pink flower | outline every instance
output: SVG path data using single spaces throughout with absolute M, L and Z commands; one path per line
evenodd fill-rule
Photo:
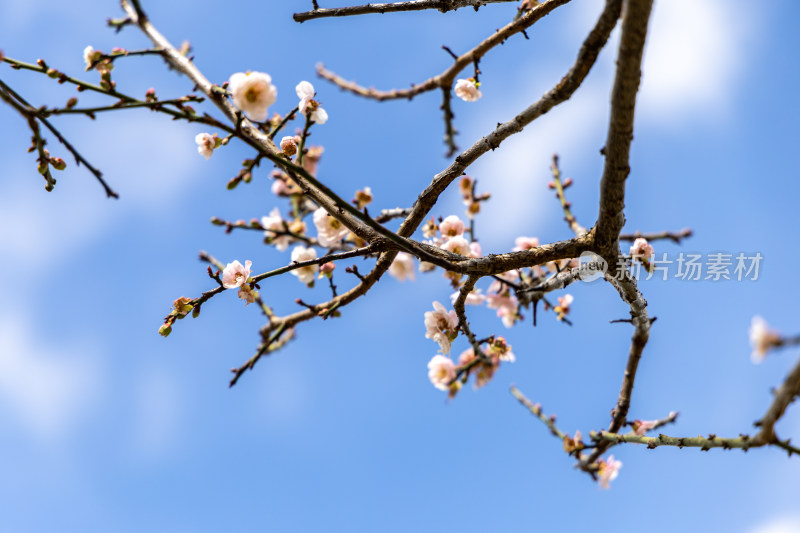
M 511 345 L 508 344 L 504 337 L 498 335 L 488 348 L 488 355 L 494 359 L 496 357 L 499 361 L 508 362 L 515 362 L 516 359 L 514 354 L 511 350 Z
M 454 90 L 456 95 L 463 100 L 469 102 L 477 101 L 482 95 L 481 91 L 478 88 L 478 83 L 472 78 L 468 79 L 461 79 L 457 80 Z
M 473 361 L 476 356 L 473 348 L 469 348 L 463 352 L 459 355 L 458 362 L 458 367 L 463 367 L 467 365 Z
M 554 309 L 557 315 L 557 320 L 564 320 L 567 314 L 569 313 L 571 304 L 574 300 L 573 295 L 567 294 L 563 296 L 558 298 L 559 305 L 557 305 Z
M 323 208 L 318 208 L 313 215 L 313 220 L 318 232 L 318 241 L 321 246 L 326 247 L 330 247 L 339 244 L 344 237 L 351 231 L 340 221 L 334 217 L 329 215 L 327 211 Z
M 643 263 L 647 263 L 654 256 L 654 249 L 645 238 L 636 238 L 630 249 L 630 255 L 633 260 L 639 259 Z
M 456 377 L 456 370 L 453 361 L 449 358 L 442 355 L 436 355 L 428 362 L 428 376 L 432 384 L 438 389 L 445 391 L 449 389 L 449 383 Z
M 479 305 L 483 304 L 486 300 L 486 296 L 481 293 L 481 289 L 475 289 L 467 295 L 465 301 L 465 305 Z M 454 305 L 461 291 L 455 291 L 450 297 L 451 303 Z
M 538 238 L 534 237 L 526 237 L 522 236 L 515 239 L 515 246 L 511 251 L 523 251 L 531 249 L 539 246 L 539 242 Z
M 435 222 L 433 218 L 432 218 L 424 224 L 422 228 L 423 236 L 427 239 L 433 238 L 438 230 L 438 227 Z
M 452 215 L 445 218 L 441 223 L 439 227 L 442 237 L 446 239 L 462 235 L 464 232 L 465 226 L 458 216 Z
M 658 422 L 657 420 L 644 421 L 638 419 L 633 421 L 631 425 L 633 429 L 634 434 L 641 436 L 645 435 L 646 432 L 652 430 L 657 426 Z
M 780 333 L 775 330 L 771 329 L 763 318 L 755 315 L 752 319 L 751 326 L 749 331 L 750 341 L 753 350 L 751 356 L 752 363 L 760 363 L 765 357 L 769 349 L 781 345 L 782 341 Z
M 404 252 L 398 252 L 398 253 L 388 270 L 389 274 L 397 279 L 398 281 L 403 282 L 406 280 L 414 281 L 415 277 L 413 257 L 409 254 Z
M 208 160 L 212 156 L 213 151 L 216 147 L 216 135 L 212 136 L 211 134 L 205 133 L 201 133 L 195 136 L 195 141 L 198 146 L 198 153 L 203 156 Z
M 286 232 L 286 225 L 280 214 L 280 210 L 276 207 L 271 211 L 269 216 L 262 217 L 261 222 L 262 225 L 265 230 L 265 236 L 270 239 L 271 244 L 275 246 L 277 250 L 284 251 L 287 249 L 290 242 L 290 237 L 286 235 L 277 236 L 281 233 Z
M 247 305 L 254 302 L 258 292 L 251 288 L 250 285 L 245 284 L 240 287 L 237 294 L 239 298 L 245 301 Z
M 482 250 L 481 245 L 476 241 L 472 241 L 469 246 L 469 252 L 468 256 L 472 258 L 478 258 L 482 257 Z
M 312 84 L 307 81 L 301 81 L 296 87 L 296 93 L 300 101 L 298 105 L 299 111 L 302 115 L 307 116 L 313 121 L 318 124 L 324 124 L 328 118 L 328 114 L 313 98 L 315 95 L 315 90 Z
M 237 259 L 231 263 L 228 263 L 224 269 L 222 275 L 222 285 L 227 289 L 237 288 L 242 286 L 246 283 L 250 276 L 252 261 L 246 259 L 244 267 Z
M 451 341 L 457 336 L 458 320 L 456 313 L 452 310 L 448 311 L 437 301 L 433 302 L 434 311 L 425 312 L 424 319 L 426 330 L 426 338 L 431 338 L 440 345 L 441 351 L 445 354 L 450 353 Z
M 599 459 L 598 462 L 599 468 L 597 473 L 598 475 L 598 480 L 602 488 L 609 489 L 610 487 L 609 483 L 615 479 L 618 475 L 619 470 L 622 466 L 622 462 L 614 459 L 614 455 L 610 455 L 607 460 Z
M 309 265 L 290 271 L 293 275 L 297 276 L 299 280 L 307 285 L 312 284 L 315 276 L 319 268 L 318 265 Z M 291 257 L 292 262 L 301 262 L 313 260 L 317 258 L 317 254 L 315 248 L 307 248 L 303 246 L 297 246 L 292 250 Z
M 470 242 L 461 236 L 456 236 L 458 237 L 453 237 L 447 240 L 441 247 L 443 249 L 459 255 L 465 256 L 469 256 L 471 252 L 470 247 Z
M 235 73 L 230 77 L 228 88 L 232 95 L 233 102 L 236 107 L 245 113 L 253 120 L 261 122 L 267 119 L 269 106 L 275 103 L 277 96 L 277 89 L 271 82 L 271 77 L 265 73 L 249 71 L 245 73 Z
M 336 266 L 333 262 L 326 262 L 320 266 L 319 271 L 319 278 L 326 277 L 331 278 Z
M 303 159 L 303 166 L 307 172 L 313 176 L 316 176 L 318 165 L 324 150 L 323 146 L 311 146 L 308 150 Z

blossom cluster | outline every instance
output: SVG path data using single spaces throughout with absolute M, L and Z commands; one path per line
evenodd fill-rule
M 480 353 L 476 354 L 475 348 L 471 347 L 461 353 L 456 363 L 448 356 L 440 354 L 435 355 L 428 363 L 428 377 L 432 384 L 439 390 L 448 391 L 450 398 L 454 397 L 471 375 L 475 375 L 474 386 L 477 389 L 487 384 L 492 378 L 502 362 L 514 362 L 516 358 L 510 346 L 503 337 L 491 337 L 487 342 L 480 346 Z M 456 379 L 460 375 L 460 379 Z

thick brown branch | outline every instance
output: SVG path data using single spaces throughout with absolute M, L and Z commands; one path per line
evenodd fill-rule
M 622 31 L 617 59 L 617 66 L 611 100 L 611 109 L 606 144 L 604 149 L 605 163 L 600 186 L 600 202 L 597 226 L 597 237 L 598 253 L 610 261 L 615 261 L 618 254 L 618 238 L 625 221 L 624 211 L 625 183 L 630 172 L 629 159 L 631 143 L 633 139 L 634 112 L 641 75 L 641 64 L 653 0 L 626 0 L 623 12 Z

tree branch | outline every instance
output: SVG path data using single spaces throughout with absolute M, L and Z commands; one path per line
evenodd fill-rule
M 418 11 L 430 9 L 436 9 L 443 13 L 466 7 L 473 7 L 476 11 L 485 4 L 512 2 L 517 0 L 412 0 L 403 2 L 389 3 L 376 3 L 363 5 L 334 8 L 320 8 L 311 11 L 296 13 L 292 16 L 294 20 L 301 23 L 308 20 L 331 17 L 341 17 L 368 14 L 377 14 L 408 11 Z

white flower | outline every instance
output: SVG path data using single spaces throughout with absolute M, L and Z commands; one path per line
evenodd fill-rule
M 222 284 L 226 289 L 230 289 L 240 287 L 245 284 L 250 276 L 252 261 L 246 259 L 244 267 L 237 259 L 231 263 L 228 263 L 224 269 L 222 275 Z
M 334 217 L 329 215 L 327 211 L 323 208 L 318 208 L 313 215 L 313 220 L 318 232 L 318 241 L 321 246 L 328 247 L 338 244 L 348 234 L 349 229 L 340 221 Z
M 471 254 L 470 243 L 465 238 L 461 236 L 451 238 L 440 247 L 447 251 L 460 255 L 464 256 L 468 256 Z
M 450 215 L 442 221 L 439 227 L 442 237 L 445 239 L 463 235 L 465 228 L 464 222 L 456 215 Z
M 481 289 L 475 289 L 467 295 L 465 301 L 465 305 L 482 305 L 486 300 L 486 296 L 481 293 Z M 455 291 L 457 292 L 452 293 L 450 297 L 451 303 L 454 305 L 459 296 L 460 291 Z
M 236 107 L 245 113 L 253 120 L 261 122 L 267 119 L 269 106 L 275 103 L 277 96 L 277 89 L 271 82 L 271 77 L 265 73 L 248 71 L 247 73 L 235 73 L 230 77 L 228 89 L 232 94 L 233 102 Z
M 83 57 L 86 64 L 86 70 L 90 70 L 89 69 L 94 61 L 96 52 L 94 48 L 90 45 L 84 49 L 83 53 Z
M 280 233 L 286 233 L 286 226 L 284 221 L 281 216 L 279 209 L 276 207 L 270 212 L 269 216 L 262 217 L 261 223 L 265 230 L 265 237 L 271 238 L 271 243 L 275 246 L 278 251 L 284 251 L 287 249 L 290 242 L 290 237 L 287 235 L 276 236 Z
M 426 338 L 430 338 L 439 343 L 442 352 L 446 354 L 450 352 L 451 341 L 457 335 L 458 319 L 456 313 L 452 310 L 448 311 L 437 301 L 433 302 L 434 311 L 425 312 L 424 319 L 426 330 Z
M 451 359 L 442 355 L 436 355 L 429 361 L 428 366 L 429 371 L 428 376 L 432 384 L 438 389 L 447 391 L 449 387 L 449 382 L 455 378 L 456 372 L 455 365 Z
M 780 345 L 782 341 L 781 336 L 778 332 L 770 328 L 764 319 L 758 315 L 752 318 L 751 326 L 749 331 L 750 341 L 753 350 L 751 356 L 752 363 L 760 363 L 764 358 L 769 349 Z
M 602 459 L 598 460 L 599 468 L 597 473 L 598 475 L 598 480 L 602 488 L 606 489 L 610 488 L 609 483 L 615 479 L 618 475 L 619 470 L 622 466 L 622 462 L 614 459 L 614 455 L 610 455 L 606 461 Z
M 316 94 L 313 85 L 307 81 L 301 81 L 296 87 L 296 93 L 300 101 L 298 105 L 299 111 L 302 115 L 307 116 L 313 121 L 318 124 L 324 124 L 328 119 L 328 114 L 313 98 Z
M 198 146 L 198 153 L 203 156 L 208 160 L 211 156 L 216 146 L 216 141 L 215 137 L 207 133 L 201 133 L 195 136 L 195 141 Z
M 415 280 L 414 263 L 413 259 L 410 254 L 403 252 L 399 252 L 392 263 L 388 270 L 388 273 L 399 281 L 403 282 L 407 279 L 411 281 Z
M 477 83 L 471 78 L 469 79 L 461 79 L 457 80 L 454 91 L 457 96 L 463 100 L 469 102 L 477 101 L 482 95 L 481 91 L 478 88 Z
M 644 263 L 649 261 L 654 255 L 654 249 L 645 238 L 636 238 L 630 249 L 630 254 L 632 259 L 638 259 Z
M 292 250 L 291 257 L 292 262 L 302 262 L 317 259 L 317 254 L 315 248 L 308 248 L 301 246 L 297 246 Z M 311 265 L 292 270 L 291 273 L 299 278 L 300 281 L 308 285 L 312 283 L 319 268 L 318 265 Z
M 290 157 L 297 153 L 297 142 L 296 136 L 284 136 L 280 142 L 280 147 L 282 152 L 286 155 Z

